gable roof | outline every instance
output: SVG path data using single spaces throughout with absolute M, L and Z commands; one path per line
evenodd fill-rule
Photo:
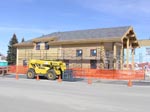
M 28 43 L 39 42 L 49 42 L 51 44 L 63 44 L 78 43 L 99 42 L 97 41 L 105 42 L 112 41 L 110 42 L 115 41 L 121 42 L 122 37 L 128 33 L 129 33 L 129 28 L 131 31 L 132 27 L 130 26 L 122 26 L 124 27 L 120 27 L 104 28 L 93 29 L 83 30 L 70 31 L 60 32 L 56 32 L 46 35 L 40 36 L 42 37 L 35 38 L 28 42 Z M 19 45 L 20 44 L 16 45 L 19 46 Z M 24 44 L 26 43 L 25 41 Z
M 130 27 L 131 26 L 123 26 L 125 27 L 121 27 L 105 28 L 92 29 L 84 30 L 71 31 L 61 32 L 56 32 L 46 35 L 43 36 L 36 39 L 34 40 L 37 40 L 44 39 L 52 37 L 57 37 L 59 38 L 58 41 L 64 41 L 79 40 L 94 39 L 108 38 L 106 39 L 115 38 L 121 38 L 127 31 Z

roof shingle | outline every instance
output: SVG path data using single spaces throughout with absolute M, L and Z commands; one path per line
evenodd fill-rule
M 57 41 L 57 42 L 72 41 L 89 40 L 96 40 L 101 39 L 110 40 L 114 38 L 114 39 L 117 38 L 120 40 L 124 34 L 128 31 L 131 26 L 124 26 L 122 27 L 103 28 L 94 29 L 82 30 L 71 31 L 59 32 L 55 32 L 50 34 L 44 35 L 43 35 L 40 37 L 35 38 L 31 40 L 16 44 L 16 46 L 21 45 L 30 44 L 35 41 L 51 40 L 52 39 L 55 37 L 56 38 L 54 42 Z
M 123 27 L 104 28 L 95 29 L 83 30 L 71 31 L 61 32 L 56 32 L 46 35 L 40 38 L 53 37 L 59 37 L 59 40 L 57 41 L 69 41 L 73 40 L 88 39 L 93 39 L 108 38 L 121 38 L 127 31 L 130 27 L 131 26 L 125 26 Z

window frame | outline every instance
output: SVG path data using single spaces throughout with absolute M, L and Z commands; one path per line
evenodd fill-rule
M 23 59 L 23 66 L 27 66 L 27 60 L 25 59 Z
M 98 49 L 90 49 L 90 55 L 91 57 L 96 56 L 97 56 L 97 50 Z M 93 53 L 94 55 L 94 50 L 96 51 L 96 54 L 94 56 Z M 93 51 L 93 52 L 92 53 L 92 51 Z
M 50 46 L 49 46 L 48 42 L 44 42 L 45 48 L 45 50 L 49 50 Z
M 83 50 L 81 49 L 76 49 L 76 57 L 82 57 L 83 53 Z M 80 52 L 82 53 L 79 53 Z
M 40 50 L 41 42 L 37 42 L 36 45 L 36 50 Z

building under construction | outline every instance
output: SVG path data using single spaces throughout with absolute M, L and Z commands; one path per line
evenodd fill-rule
M 34 38 L 31 40 L 16 44 L 13 46 L 17 47 L 17 65 L 27 65 L 27 62 L 31 59 L 57 60 L 62 60 L 66 62 L 68 68 L 88 68 L 107 69 L 123 69 L 123 64 L 125 63 L 127 64 L 126 68 L 128 69 L 129 65 L 129 56 L 130 54 L 132 58 L 132 69 L 134 69 L 134 51 L 137 47 L 141 47 L 140 46 L 135 33 L 132 26 L 126 26 L 124 27 L 104 28 L 94 29 L 82 30 L 72 31 L 60 32 L 56 32 L 36 38 Z M 126 62 L 124 62 L 124 49 L 126 49 Z M 129 51 L 131 51 L 131 55 L 130 52 Z

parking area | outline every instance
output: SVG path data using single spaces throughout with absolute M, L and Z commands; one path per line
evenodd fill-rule
M 106 112 L 141 112 L 146 111 L 149 109 L 150 97 L 149 92 L 150 94 L 150 86 L 139 86 L 141 85 L 129 87 L 125 84 L 116 84 L 111 82 L 113 81 L 96 81 L 91 84 L 86 84 L 86 80 L 82 81 L 73 81 L 75 82 L 62 81 L 62 82 L 46 80 L 40 80 L 38 81 L 34 79 L 19 78 L 19 80 L 14 79 L 16 78 L 11 77 L 11 78 L 7 76 L 8 77 L 0 77 L 0 102 L 1 108 L 0 108 L 2 112 L 25 112 L 30 111 L 35 112 L 33 111 L 39 112 L 43 111 L 44 112 L 51 112 L 49 111 L 58 112 L 92 112 L 90 111 L 97 112 L 101 112 L 99 111 Z

